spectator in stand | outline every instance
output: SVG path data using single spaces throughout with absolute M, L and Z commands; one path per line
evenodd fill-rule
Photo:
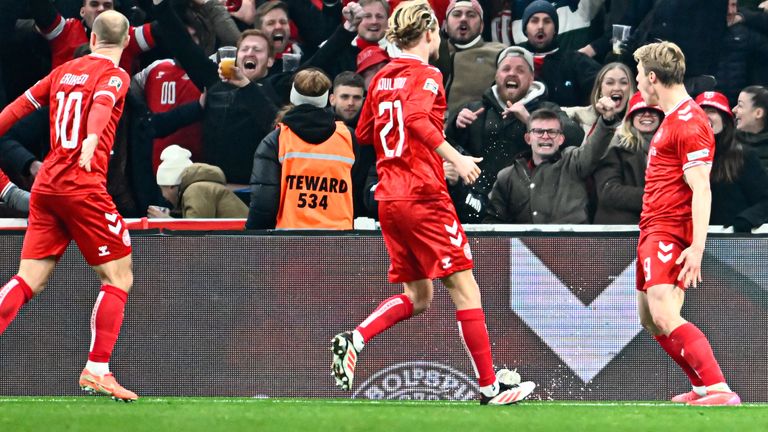
M 189 150 L 177 145 L 172 145 L 163 150 L 161 156 L 162 162 L 157 171 L 157 183 L 161 190 L 163 197 L 174 206 L 174 210 L 180 211 L 182 218 L 246 218 L 248 213 L 248 207 L 231 191 L 226 186 L 226 179 L 222 170 L 218 167 L 202 163 L 193 163 L 190 158 L 192 154 Z M 147 210 L 148 217 L 171 217 L 171 212 L 167 212 L 160 208 L 151 205 Z
M 536 0 L 528 5 L 524 11 L 522 20 L 524 31 L 528 39 L 522 46 L 534 54 L 534 68 L 536 80 L 543 82 L 547 87 L 549 100 L 561 106 L 581 106 L 589 103 L 589 97 L 597 74 L 601 67 L 596 61 L 577 51 L 569 50 L 560 50 L 557 37 L 558 29 L 558 16 L 554 7 L 550 2 L 543 0 Z
M 640 219 L 645 182 L 645 171 L 650 143 L 664 116 L 663 111 L 657 106 L 648 106 L 638 91 L 631 98 L 625 119 L 615 135 L 606 153 L 594 173 L 594 177 L 597 195 L 597 207 L 594 219 L 594 224 L 618 224 L 637 225 Z
M 712 205 L 710 225 L 732 226 L 735 232 L 746 233 L 768 221 L 768 176 L 754 150 L 739 143 L 735 136 L 734 118 L 725 95 L 715 92 L 705 92 L 697 97 L 696 101 L 706 112 L 715 135 L 715 152 L 711 175 Z
M 338 25 L 342 7 L 342 0 L 323 1 L 321 6 L 317 8 L 314 2 L 304 0 L 281 0 L 287 7 L 286 12 L 290 31 L 285 40 L 302 41 L 302 49 L 306 58 L 311 57 L 322 43 L 331 35 Z M 275 0 L 243 0 L 237 10 L 231 10 L 231 15 L 236 21 L 241 31 L 253 28 L 260 28 L 258 8 Z M 275 51 L 279 53 L 283 51 Z
M 329 98 L 330 105 L 327 109 L 334 113 L 336 121 L 341 121 L 352 129 L 356 128 L 365 94 L 363 77 L 350 71 L 340 73 L 334 80 L 332 92 Z M 366 197 L 364 193 L 369 170 L 375 171 L 375 152 L 372 146 L 360 146 L 355 142 L 355 169 L 352 174 L 354 212 L 356 217 L 371 215 L 365 203 Z M 377 47 L 370 47 L 360 53 L 370 49 L 380 49 Z
M 738 19 L 738 0 L 728 0 L 727 30 L 722 41 L 722 48 L 719 54 L 718 66 L 715 75 L 717 82 L 716 89 L 727 97 L 730 105 L 736 105 L 739 93 L 742 88 L 755 83 L 750 81 L 750 71 L 759 68 L 765 70 L 768 57 L 768 36 L 759 33 L 751 29 Z
M 7 208 L 13 209 L 25 213 L 29 213 L 29 205 L 30 193 L 20 188 L 14 184 L 2 170 L 0 170 L 0 203 L 4 204 Z
M 753 148 L 757 153 L 761 161 L 763 167 L 768 171 L 768 88 L 761 86 L 749 86 L 740 92 L 737 105 L 734 109 L 737 130 L 737 139 L 742 143 Z
M 482 170 L 476 182 L 470 186 L 460 183 L 456 173 L 449 164 L 444 165 L 445 172 L 449 187 L 460 221 L 464 223 L 480 223 L 484 217 L 488 194 L 496 181 L 497 174 L 504 168 L 512 164 L 518 155 L 527 148 L 525 137 L 529 113 L 540 108 L 547 108 L 557 113 L 563 128 L 565 145 L 578 145 L 582 142 L 583 132 L 557 105 L 546 101 L 546 91 L 543 84 L 533 79 L 533 54 L 520 47 L 507 47 L 498 57 L 495 84 L 485 90 L 481 100 L 466 104 L 449 118 L 445 131 L 447 140 L 462 153 L 483 158 L 478 164 Z
M 159 24 L 158 29 L 163 35 L 163 41 L 169 40 L 174 57 L 183 65 L 186 72 L 198 88 L 205 91 L 204 104 L 195 102 L 178 108 L 168 113 L 162 120 L 172 123 L 175 128 L 202 119 L 203 123 L 203 152 L 205 161 L 222 169 L 228 181 L 236 185 L 246 185 L 250 178 L 253 156 L 258 142 L 272 130 L 272 126 L 280 99 L 266 77 L 269 66 L 273 63 L 272 41 L 259 30 L 248 30 L 242 33 L 237 45 L 236 65 L 233 69 L 235 75 L 230 79 L 220 79 L 216 65 L 207 58 L 189 36 L 179 18 L 167 5 L 167 1 L 154 0 Z
M 271 0 L 260 5 L 255 12 L 255 17 L 254 28 L 260 30 L 271 40 L 273 52 L 275 53 L 275 60 L 269 71 L 269 75 L 283 72 L 283 54 L 291 54 L 301 56 L 303 55 L 303 51 L 300 45 L 296 42 L 290 39 L 291 31 L 289 23 L 289 11 L 287 3 L 277 0 Z
M 598 73 L 590 97 L 591 103 L 589 106 L 581 107 L 563 107 L 563 110 L 567 113 L 569 117 L 581 126 L 585 133 L 586 138 L 595 127 L 599 116 L 596 108 L 596 104 L 602 97 L 606 96 L 615 102 L 617 112 L 623 119 L 629 100 L 636 91 L 635 81 L 632 73 L 628 67 L 622 63 L 616 62 L 605 65 Z
M 620 120 L 614 103 L 609 97 L 603 97 L 596 106 L 601 117 L 594 131 L 582 147 L 569 147 L 561 149 L 564 139 L 560 118 L 556 112 L 544 108 L 531 113 L 525 138 L 532 150 L 520 156 L 508 167 L 499 172 L 490 194 L 485 223 L 530 224 L 552 223 L 557 224 L 582 224 L 589 223 L 587 180 L 597 166 L 609 143 Z
M 447 117 L 457 111 L 460 106 L 476 100 L 487 88 L 493 82 L 497 67 L 496 60 L 500 52 L 504 49 L 504 45 L 496 42 L 485 42 L 482 37 L 483 25 L 483 10 L 478 0 L 452 0 L 448 7 L 444 28 L 447 38 L 441 38 L 441 52 L 436 64 L 443 74 L 443 80 L 447 96 Z
M 717 66 L 718 54 L 722 52 L 722 42 L 725 36 L 726 28 L 727 0 L 678 0 L 670 1 L 648 0 L 633 0 L 629 4 L 622 19 L 616 23 L 632 26 L 632 34 L 624 52 L 631 55 L 637 47 L 659 40 L 675 42 L 686 56 L 686 87 L 698 94 L 711 83 L 706 81 L 697 82 L 702 75 L 713 75 Z M 579 50 L 585 54 L 598 60 L 605 59 L 611 50 L 612 29 L 610 27 L 602 36 Z M 623 60 L 634 65 L 634 59 L 627 56 Z
M 362 0 L 358 3 L 350 1 L 342 10 L 344 21 L 316 53 L 310 62 L 313 67 L 317 67 L 327 72 L 329 76 L 334 77 L 343 71 L 356 70 L 358 53 L 367 47 L 378 46 L 385 50 L 390 58 L 398 57 L 400 50 L 384 38 L 388 25 L 387 21 L 390 9 L 387 0 Z
M 369 46 L 360 51 L 357 57 L 357 73 L 364 78 L 364 89 L 367 90 L 371 81 L 377 72 L 387 64 L 391 59 L 385 50 L 378 46 Z
M 332 92 L 329 97 L 330 109 L 333 113 L 337 121 L 341 121 L 351 128 L 355 128 L 357 124 L 365 93 L 365 83 L 363 77 L 351 71 L 346 71 L 338 75 L 333 82 Z
M 216 53 L 217 46 L 230 46 L 235 45 L 240 35 L 240 31 L 224 5 L 218 1 L 204 0 L 189 0 L 188 2 L 180 3 L 175 5 L 183 21 L 188 26 L 188 30 L 207 56 Z
M 355 160 L 354 130 L 335 120 L 333 115 L 325 109 L 331 82 L 324 73 L 316 69 L 303 69 L 296 74 L 291 95 L 292 108 L 286 113 L 277 129 L 265 137 L 259 145 L 253 160 L 250 208 L 246 229 L 325 229 L 348 230 L 353 229 L 353 196 L 352 173 Z
M 103 12 L 114 9 L 114 0 L 84 0 L 80 12 L 81 20 L 73 18 L 66 19 L 59 14 L 51 0 L 30 0 L 29 4 L 36 25 L 40 30 L 43 36 L 49 41 L 52 57 L 52 67 L 54 68 L 74 58 L 75 50 L 82 45 L 87 45 L 95 18 Z M 134 70 L 134 64 L 139 54 L 154 47 L 155 43 L 153 24 L 145 24 L 141 26 L 129 28 L 130 41 L 121 58 L 120 67 L 129 72 Z

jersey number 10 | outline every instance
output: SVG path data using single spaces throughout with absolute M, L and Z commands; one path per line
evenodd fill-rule
M 381 116 L 388 114 L 388 120 L 380 132 L 380 136 L 385 157 L 401 157 L 404 143 L 404 129 L 402 103 L 399 99 L 392 102 L 388 101 L 379 103 L 378 115 Z M 397 130 L 397 141 L 393 148 L 388 146 L 387 136 L 393 129 L 395 125 L 395 119 Z
M 82 92 L 73 92 L 66 96 L 65 92 L 61 91 L 56 94 L 58 108 L 57 109 L 55 124 L 55 129 L 57 140 L 61 142 L 62 148 L 69 149 L 77 148 L 79 135 L 79 128 L 81 119 L 82 97 Z M 66 128 L 70 128 L 68 137 Z M 70 115 L 72 115 L 72 120 L 70 124 Z

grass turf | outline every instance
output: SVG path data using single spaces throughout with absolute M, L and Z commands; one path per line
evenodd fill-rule
M 145 397 L 132 404 L 119 403 L 103 397 L 0 397 L 0 431 L 56 431 L 60 430 L 147 431 L 358 431 L 509 431 L 674 431 L 679 430 L 768 431 L 768 404 L 745 404 L 739 407 L 690 407 L 654 402 L 529 402 L 507 407 L 481 407 L 477 403 L 381 401 L 334 399 L 288 399 Z

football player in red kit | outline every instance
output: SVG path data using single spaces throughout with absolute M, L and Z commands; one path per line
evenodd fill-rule
M 426 0 L 401 2 L 390 18 L 387 37 L 402 50 L 403 54 L 384 67 L 372 80 L 358 125 L 357 136 L 360 143 L 375 144 L 379 182 L 374 195 L 378 201 L 381 228 L 390 258 L 389 281 L 404 284 L 404 293 L 385 299 L 354 331 L 339 333 L 332 339 L 333 362 L 332 369 L 338 386 L 347 390 L 352 386 L 358 354 L 370 339 L 397 323 L 424 312 L 429 306 L 433 293 L 432 279 L 440 278 L 446 286 L 455 305 L 459 332 L 479 380 L 481 404 L 507 405 L 526 398 L 536 386 L 531 382 L 519 383 L 519 376 L 505 370 L 497 376 L 494 370 L 479 288 L 472 273 L 473 262 L 469 245 L 448 193 L 444 178 L 443 160 L 453 165 L 463 181 L 473 183 L 481 172 L 476 163 L 482 159 L 460 155 L 443 137 L 443 121 L 446 103 L 441 73 L 427 62 L 437 56 L 440 41 L 438 21 Z M 504 378 L 515 375 L 513 381 Z
M 112 396 L 116 400 L 131 401 L 137 399 L 137 395 L 119 385 L 109 370 L 109 360 L 123 320 L 125 302 L 133 281 L 130 238 L 127 228 L 106 190 L 106 175 L 116 127 L 122 113 L 129 81 L 129 75 L 118 66 L 123 50 L 128 44 L 129 21 L 117 11 L 105 11 L 95 19 L 90 40 L 91 54 L 60 65 L 0 113 L 0 135 L 4 134 L 16 121 L 42 105 L 50 105 L 51 147 L 32 188 L 28 226 L 23 245 L 18 273 L 0 289 L 0 334 L 4 332 L 24 303 L 43 290 L 49 277 L 71 240 L 75 240 L 85 259 L 95 270 L 102 284 L 91 317 L 91 339 L 88 360 L 78 382 L 83 390 Z
M 688 94 L 684 86 L 685 58 L 679 47 L 673 43 L 661 42 L 641 47 L 633 54 L 638 63 L 638 88 L 646 104 L 659 106 L 665 111 L 665 118 L 652 139 L 649 151 L 640 227 L 637 268 L 638 311 L 643 325 L 689 377 L 694 390 L 674 397 L 672 401 L 694 405 L 738 405 L 741 399 L 727 384 L 705 335 L 693 324 L 682 318 L 681 313 L 686 287 L 696 287 L 701 280 L 701 265 L 709 221 L 711 202 L 710 173 L 715 147 L 714 135 L 707 116 Z

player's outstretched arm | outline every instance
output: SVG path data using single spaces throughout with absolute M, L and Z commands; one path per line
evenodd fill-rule
M 462 155 L 452 146 L 446 140 L 435 149 L 435 150 L 444 160 L 452 164 L 459 176 L 464 182 L 466 184 L 473 184 L 480 175 L 481 171 L 477 164 L 482 161 L 482 158 Z
M 712 165 L 706 164 L 689 167 L 684 173 L 684 178 L 693 192 L 692 202 L 693 241 L 690 247 L 686 248 L 676 260 L 677 265 L 683 263 L 683 267 L 678 276 L 678 280 L 683 280 L 685 287 L 692 286 L 697 288 L 697 283 L 702 281 L 701 272 L 701 264 L 706 240 L 711 208 L 710 171 Z

